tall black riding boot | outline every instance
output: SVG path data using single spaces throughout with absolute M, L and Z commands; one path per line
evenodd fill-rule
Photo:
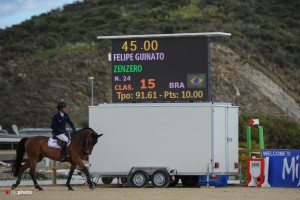
M 61 148 L 62 148 L 61 151 L 61 160 L 66 160 L 67 156 L 66 148 L 67 146 L 67 142 L 63 142 Z

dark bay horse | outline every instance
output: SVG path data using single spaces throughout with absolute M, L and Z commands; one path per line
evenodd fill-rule
M 12 191 L 20 184 L 22 175 L 26 169 L 30 168 L 29 172 L 34 183 L 35 188 L 39 190 L 43 190 L 37 182 L 36 177 L 36 166 L 38 162 L 42 160 L 43 156 L 53 160 L 60 161 L 61 149 L 49 147 L 48 142 L 49 137 L 41 136 L 36 136 L 34 137 L 22 138 L 18 144 L 16 152 L 17 156 L 12 169 L 13 175 L 18 178 L 15 184 L 12 185 Z M 94 189 L 95 186 L 90 179 L 89 173 L 83 162 L 84 158 L 88 155 L 91 155 L 94 145 L 98 142 L 98 138 L 104 134 L 99 135 L 90 128 L 85 128 L 71 134 L 71 143 L 67 148 L 67 152 L 69 156 L 66 161 L 71 163 L 69 174 L 66 184 L 69 190 L 73 190 L 70 184 L 71 179 L 77 164 L 84 173 L 85 173 L 87 180 L 90 189 Z M 26 152 L 28 159 L 27 158 L 22 166 L 23 157 Z

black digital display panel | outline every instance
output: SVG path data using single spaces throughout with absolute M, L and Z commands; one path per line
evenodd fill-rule
M 210 77 L 209 70 L 210 66 L 209 59 L 209 37 L 181 37 L 159 38 L 142 38 L 118 39 L 112 40 L 112 52 L 111 56 L 112 66 L 112 102 L 183 102 L 198 101 L 205 102 L 210 101 L 210 93 L 209 82 Z

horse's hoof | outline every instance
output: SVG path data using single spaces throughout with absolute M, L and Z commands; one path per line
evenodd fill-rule
M 43 191 L 43 188 L 38 185 L 34 187 L 40 191 Z
M 74 191 L 74 189 L 70 186 L 66 186 L 68 187 L 68 191 Z
M 12 190 L 14 190 L 17 186 L 18 185 L 14 184 L 12 186 Z

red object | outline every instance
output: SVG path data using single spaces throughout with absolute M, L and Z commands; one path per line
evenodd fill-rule
M 250 119 L 249 122 L 250 125 L 259 125 L 259 119 Z
M 260 181 L 257 183 L 257 187 L 261 187 L 261 186 L 264 181 L 264 158 L 248 158 L 247 163 L 247 177 L 248 179 L 246 183 L 246 186 L 248 186 L 248 184 L 249 184 L 251 180 L 250 167 L 250 161 L 260 161 L 261 163 L 260 167 L 261 169 L 260 168 L 261 172 L 260 175 L 257 179 L 257 181 Z
M 234 166 L 236 170 L 239 166 L 239 163 L 237 162 L 236 163 L 235 161 Z
M 122 184 L 126 184 L 127 182 L 127 178 L 125 177 L 121 177 L 121 182 Z
M 219 168 L 220 165 L 219 162 L 215 162 L 215 168 Z

